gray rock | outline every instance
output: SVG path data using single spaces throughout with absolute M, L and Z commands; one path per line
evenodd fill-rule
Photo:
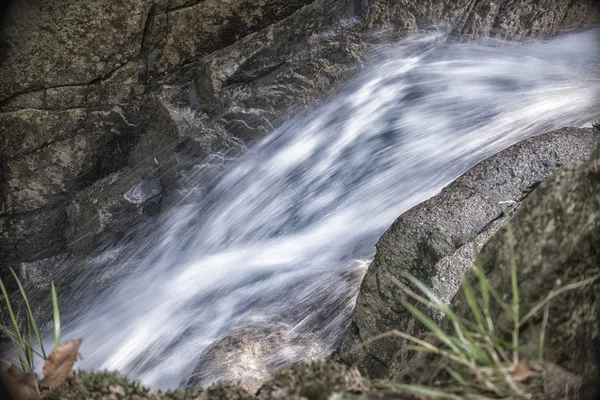
M 542 300 L 553 291 L 557 294 L 548 304 L 548 318 L 545 328 L 545 343 L 541 371 L 523 383 L 527 391 L 545 399 L 558 400 L 567 398 L 596 399 L 600 393 L 600 385 L 598 380 L 600 353 L 598 342 L 600 322 L 600 301 L 597 295 L 600 289 L 599 267 L 600 263 L 600 194 L 600 146 L 589 160 L 571 162 L 558 170 L 531 193 L 511 218 L 512 236 L 515 246 L 519 299 L 519 310 L 521 321 L 532 310 L 539 309 L 529 319 L 519 333 L 519 346 L 523 358 L 530 354 L 539 354 L 539 333 L 544 329 Z M 482 248 L 480 256 L 487 279 L 501 298 L 510 303 L 513 295 L 511 277 L 510 237 L 506 227 L 502 227 Z M 430 354 L 419 353 L 414 355 L 395 377 L 403 382 L 417 384 L 440 382 L 439 371 L 444 369 L 444 361 Z M 494 333 L 508 342 L 512 339 L 513 319 L 493 300 L 490 306 L 490 317 L 494 324 Z M 472 311 L 462 290 L 452 301 L 451 307 L 458 316 L 466 320 L 473 320 Z M 480 298 L 479 285 L 473 273 L 465 277 L 470 281 L 476 297 Z M 442 345 L 433 335 L 428 335 L 423 338 L 436 345 Z M 558 294 L 559 290 L 573 284 L 582 286 Z M 441 326 L 450 333 L 454 332 L 449 321 L 445 321 Z
M 4 192 L 7 212 L 12 213 L 31 211 L 63 202 L 68 194 L 100 176 L 107 174 L 123 166 L 128 147 L 135 137 L 132 133 L 132 129 L 117 110 L 102 112 L 89 112 L 79 109 L 75 110 L 53 112 L 41 111 L 18 111 L 16 116 L 10 116 L 15 137 L 21 132 L 19 141 L 4 141 L 4 149 L 8 159 L 5 164 L 5 183 Z
M 207 54 L 232 44 L 249 34 L 289 15 L 304 5 L 308 4 L 313 0 L 238 0 L 227 2 L 219 0 L 207 0 L 198 3 L 169 10 L 168 15 L 168 24 L 164 48 L 156 67 L 159 72 L 163 72 L 173 68 L 179 66 L 191 57 Z
M 292 337 L 286 327 L 279 328 L 275 327 L 246 327 L 237 329 L 227 336 L 210 346 L 201 356 L 193 374 L 187 382 L 187 388 L 193 388 L 212 384 L 219 380 L 235 384 L 251 393 L 255 393 L 272 374 L 278 371 L 285 362 L 280 361 L 287 356 L 293 363 L 299 355 L 294 352 L 294 346 L 302 350 L 304 359 L 311 359 L 311 338 L 308 334 L 302 340 L 296 337 Z M 321 351 L 315 343 L 312 347 L 314 355 Z M 277 364 L 273 363 L 271 359 L 277 359 Z
M 600 373 L 600 348 L 597 341 L 600 336 L 600 280 L 598 275 L 600 263 L 600 146 L 588 160 L 573 162 L 564 166 L 538 187 L 528 196 L 512 219 L 512 228 L 515 245 L 515 260 L 518 270 L 519 306 L 522 318 L 553 290 L 594 277 L 595 281 L 578 289 L 565 292 L 550 302 L 550 309 L 546 332 L 544 359 L 584 378 L 587 383 L 586 392 L 581 398 L 592 398 L 600 393 L 600 383 L 597 379 Z M 491 285 L 505 298 L 512 298 L 510 266 L 509 235 L 503 227 L 482 249 L 481 259 Z M 491 309 L 491 317 L 498 322 L 497 331 L 506 333 L 511 331 L 510 317 L 497 306 Z M 529 334 L 524 328 L 521 340 L 521 348 L 532 350 L 537 348 L 538 336 Z M 463 295 L 456 297 L 453 307 L 459 316 L 469 316 L 470 312 Z M 532 317 L 531 322 L 538 332 L 542 327 L 543 310 Z
M 136 0 L 118 3 L 108 0 L 95 0 L 83 2 L 56 0 L 46 0 L 38 2 L 15 2 L 7 11 L 6 24 L 1 28 L 4 41 L 10 44 L 3 56 L 3 61 L 0 65 L 0 99 L 5 99 L 18 93 L 44 88 L 79 85 L 87 84 L 96 79 L 108 76 L 126 62 L 139 54 L 146 19 L 153 0 Z
M 124 194 L 124 198 L 131 203 L 137 205 L 143 205 L 156 196 L 162 193 L 163 189 L 162 185 L 158 182 L 154 180 L 144 180 L 137 184 L 129 190 Z
M 164 189 L 158 180 L 141 180 L 137 174 L 127 168 L 97 182 L 77 194 L 70 202 L 67 208 L 68 223 L 65 231 L 70 251 L 75 254 L 84 256 L 95 250 L 105 247 L 107 239 L 112 244 L 118 243 L 133 234 L 132 228 L 142 217 L 156 214 L 160 210 L 160 206 Z
M 405 345 L 397 338 L 388 338 L 377 341 L 363 349 L 356 350 L 357 345 L 380 333 L 396 329 L 418 336 L 423 328 L 397 300 L 406 296 L 401 288 L 392 280 L 406 281 L 401 274 L 408 272 L 430 286 L 438 296 L 448 301 L 454 297 L 464 273 L 473 262 L 472 241 L 481 244 L 499 228 L 504 206 L 499 203 L 509 201 L 519 204 L 532 189 L 547 178 L 560 166 L 568 162 L 588 157 L 600 142 L 600 136 L 595 129 L 565 128 L 532 138 L 513 146 L 478 164 L 447 187 L 439 194 L 413 208 L 398 218 L 379 240 L 376 255 L 363 281 L 349 328 L 343 337 L 339 350 L 339 359 L 350 364 L 358 363 L 360 370 L 368 376 L 376 378 L 390 378 L 395 376 L 407 362 Z M 442 316 L 433 314 L 437 319 Z

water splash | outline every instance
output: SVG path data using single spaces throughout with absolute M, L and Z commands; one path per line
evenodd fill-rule
M 84 337 L 82 368 L 117 370 L 152 387 L 169 388 L 178 386 L 191 375 L 202 351 L 240 326 L 276 326 L 292 337 L 310 337 L 310 344 L 275 351 L 267 356 L 279 366 L 311 355 L 323 356 L 332 350 L 344 329 L 357 289 L 351 274 L 359 269 L 356 260 L 371 259 L 378 236 L 403 212 L 429 197 L 479 161 L 508 146 L 533 135 L 564 126 L 584 126 L 600 116 L 600 86 L 598 50 L 600 31 L 594 30 L 544 42 L 518 43 L 489 40 L 470 43 L 448 43 L 442 34 L 429 34 L 404 40 L 388 50 L 378 63 L 352 81 L 341 94 L 310 115 L 286 123 L 232 165 L 207 196 L 191 196 L 170 210 L 159 222 L 160 228 L 147 235 L 147 240 L 127 249 L 128 273 L 107 295 L 98 296 L 82 287 L 77 298 L 66 302 L 81 302 L 83 313 L 67 325 L 65 337 Z M 205 375 L 217 380 L 218 375 L 205 370 Z

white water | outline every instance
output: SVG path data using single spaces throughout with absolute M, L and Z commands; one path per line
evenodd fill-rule
M 269 361 L 282 366 L 310 354 L 324 356 L 337 344 L 351 307 L 342 301 L 357 294 L 347 275 L 358 268 L 355 260 L 371 259 L 378 236 L 404 211 L 433 195 L 475 163 L 524 138 L 564 126 L 582 126 L 600 117 L 599 31 L 591 31 L 540 43 L 519 44 L 492 40 L 466 44 L 447 44 L 444 35 L 438 33 L 407 39 L 389 49 L 383 59 L 353 80 L 339 96 L 309 115 L 287 123 L 228 168 L 209 195 L 192 195 L 160 220 L 159 227 L 148 233 L 148 240 L 126 254 L 130 269 L 117 285 L 99 298 L 85 292 L 69 302 L 80 301 L 83 312 L 64 329 L 64 339 L 83 337 L 81 368 L 117 370 L 152 387 L 169 388 L 182 384 L 192 372 L 202 351 L 237 327 L 275 325 L 291 336 L 310 338 L 269 355 Z

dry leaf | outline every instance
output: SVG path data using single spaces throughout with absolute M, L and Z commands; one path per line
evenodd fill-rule
M 522 382 L 536 373 L 529 368 L 527 360 L 521 359 L 514 368 L 512 375 L 514 381 L 518 382 Z
M 82 358 L 78 351 L 82 340 L 78 339 L 66 342 L 53 349 L 50 355 L 46 360 L 43 366 L 42 372 L 44 377 L 41 383 L 41 387 L 47 387 L 56 386 L 61 383 L 67 378 L 73 376 L 73 365 L 77 360 Z
M 3 384 L 4 384 L 12 399 L 17 400 L 40 400 L 40 395 L 36 383 L 37 379 L 37 376 L 27 373 L 21 369 L 12 364 L 8 369 L 0 371 L 0 378 Z

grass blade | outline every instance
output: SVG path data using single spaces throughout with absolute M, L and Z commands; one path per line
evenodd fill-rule
M 445 367 L 446 373 L 447 371 L 449 375 L 462 386 L 469 386 L 469 385 L 465 379 L 456 371 L 449 367 Z
M 60 342 L 60 334 L 61 330 L 60 319 L 60 313 L 58 303 L 58 298 L 54 282 L 51 283 L 52 299 L 53 309 L 54 327 L 55 331 L 54 346 L 55 348 L 59 346 Z
M 392 387 L 415 395 L 421 396 L 425 396 L 431 399 L 444 399 L 459 400 L 462 398 L 456 395 L 447 393 L 439 390 L 435 390 L 428 387 L 418 385 L 400 384 L 388 384 Z
M 485 335 L 487 331 L 486 324 L 478 302 L 476 298 L 472 287 L 467 278 L 465 277 L 462 282 L 463 290 L 470 308 L 474 316 L 476 321 L 477 327 L 480 331 L 480 333 Z
M 19 359 L 22 367 L 24 365 L 23 360 L 22 353 L 24 353 L 25 344 L 23 336 L 20 331 L 18 322 L 18 318 L 16 317 L 12 308 L 11 302 L 3 282 L 0 278 L 0 287 L 7 306 L 8 313 L 14 328 L 14 334 L 16 338 L 16 342 L 15 342 Z
M 506 228 L 508 236 L 508 240 L 510 255 L 511 276 L 512 298 L 513 326 L 513 346 L 516 350 L 519 346 L 519 301 L 518 284 L 516 260 L 515 249 L 515 240 L 510 219 L 507 211 L 506 213 L 507 220 L 506 223 Z M 513 361 L 515 365 L 518 363 L 519 358 L 518 351 L 513 350 Z
M 424 325 L 433 333 L 444 343 L 457 354 L 462 355 L 462 352 L 458 348 L 452 339 L 432 320 L 414 306 L 404 299 L 399 299 L 402 305 L 416 318 Z
M 28 315 L 28 319 L 31 321 L 33 328 L 35 334 L 38 341 L 43 358 L 45 359 L 47 358 L 43 347 L 43 343 L 36 324 L 34 315 L 33 314 L 29 303 L 28 298 L 23 286 L 14 270 L 11 267 L 10 270 L 15 278 L 16 281 L 22 296 L 25 303 Z
M 428 297 L 435 307 L 439 308 L 442 313 L 452 322 L 454 329 L 462 342 L 468 347 L 472 342 L 471 338 L 468 340 L 464 335 L 468 335 L 462 325 L 460 320 L 447 304 L 444 302 L 436 295 L 424 284 L 420 280 L 408 273 L 404 273 L 404 276 L 424 294 Z

